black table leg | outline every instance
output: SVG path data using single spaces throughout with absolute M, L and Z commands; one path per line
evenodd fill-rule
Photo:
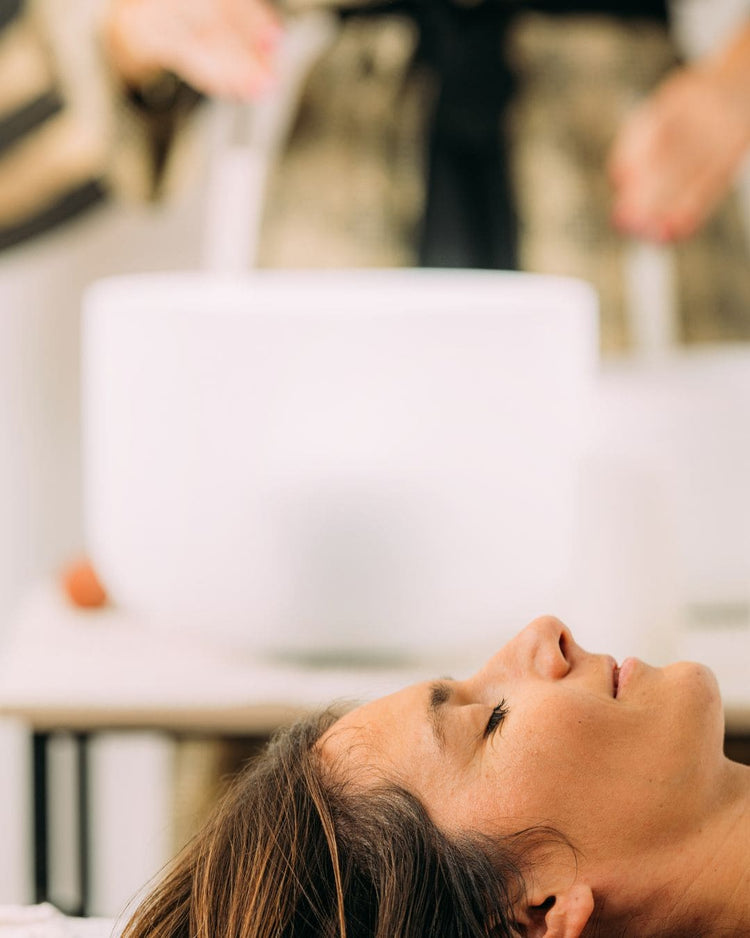
M 75 737 L 77 760 L 78 802 L 78 859 L 80 907 L 78 914 L 84 916 L 89 914 L 90 884 L 90 806 L 88 746 L 89 735 L 85 733 L 78 733 Z
M 32 750 L 33 817 L 33 852 L 35 899 L 37 903 L 48 901 L 49 896 L 48 858 L 49 814 L 48 757 L 48 746 L 50 734 L 36 731 L 33 735 Z
M 33 857 L 35 902 L 39 903 L 53 901 L 50 891 L 49 860 L 50 804 L 49 745 L 52 734 L 47 732 L 34 732 L 32 746 L 33 818 Z M 90 893 L 90 806 L 88 745 L 89 733 L 78 733 L 73 736 L 76 757 L 77 809 L 78 821 L 76 862 L 78 867 L 78 903 L 74 907 L 62 909 L 69 915 L 84 916 L 89 913 Z

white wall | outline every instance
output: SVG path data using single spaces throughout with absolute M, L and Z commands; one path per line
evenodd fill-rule
M 30 836 L 31 824 L 31 741 L 25 727 L 8 719 L 0 719 L 0 828 L 2 843 L 0 850 L 0 904 L 31 902 L 32 864 Z

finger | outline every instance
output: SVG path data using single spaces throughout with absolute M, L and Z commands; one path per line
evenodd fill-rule
M 626 180 L 645 165 L 649 165 L 653 158 L 653 152 L 657 145 L 660 121 L 658 114 L 654 114 L 654 107 L 650 104 L 642 105 L 624 120 L 616 136 L 608 157 L 607 168 L 611 181 L 615 184 Z
M 276 10 L 264 0 L 221 0 L 221 6 L 228 22 L 234 29 L 239 37 L 260 56 L 273 56 L 283 32 L 282 23 Z
M 171 70 L 202 92 L 217 96 L 245 99 L 257 97 L 271 85 L 273 62 L 267 51 L 249 42 L 223 7 L 224 0 L 133 0 L 118 5 L 116 25 L 129 56 L 124 59 L 125 71 L 136 81 L 150 71 Z M 264 14 L 259 13 L 256 22 L 266 22 Z M 134 65 L 128 62 L 135 52 Z
M 613 220 L 622 230 L 653 236 L 683 237 L 695 230 L 706 218 L 730 186 L 742 161 L 748 142 L 747 122 L 705 71 L 680 72 L 668 80 L 654 96 L 627 119 L 613 147 L 607 168 L 614 188 Z
M 686 201 L 686 194 L 693 192 L 697 183 L 701 181 L 701 192 L 705 187 L 704 179 L 710 178 L 712 172 L 724 177 L 722 151 L 699 133 L 703 125 L 686 124 L 684 115 L 661 115 L 657 121 L 636 121 L 634 133 L 618 153 L 619 163 L 615 163 L 612 175 L 614 192 L 613 217 L 617 226 L 633 233 L 661 231 L 668 219 L 681 214 L 681 207 Z
M 628 232 L 663 238 L 685 237 L 694 232 L 705 220 L 731 186 L 745 149 L 744 138 L 738 133 L 733 140 L 731 129 L 722 127 L 722 147 L 715 146 L 713 136 L 681 140 L 678 133 L 655 150 L 641 168 L 633 168 L 629 175 L 619 177 L 614 188 L 613 220 L 616 226 Z
M 211 54 L 215 59 L 216 73 L 221 75 L 222 89 L 215 93 L 244 97 L 253 97 L 262 93 L 271 85 L 274 69 L 275 43 L 280 35 L 277 20 L 258 0 L 220 0 L 213 8 L 213 19 L 208 29 L 204 28 L 198 39 L 202 52 Z M 252 7 L 255 12 L 240 24 L 237 17 L 240 6 L 243 10 Z M 199 55 L 199 49 L 192 49 L 192 55 Z
M 173 69 L 201 91 L 214 96 L 243 99 L 251 99 L 264 93 L 271 86 L 273 76 L 269 64 L 250 50 L 233 35 L 224 31 L 216 33 L 203 34 L 200 41 L 185 42 L 174 54 Z
M 705 166 L 664 210 L 662 216 L 661 223 L 668 240 L 681 240 L 689 237 L 699 230 L 727 193 L 734 175 L 730 166 L 726 162 L 720 165 L 713 163 Z

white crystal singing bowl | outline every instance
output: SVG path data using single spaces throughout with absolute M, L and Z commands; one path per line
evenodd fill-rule
M 511 273 L 406 271 L 260 272 L 230 280 L 195 274 L 140 275 L 94 283 L 84 303 L 84 403 L 87 548 L 113 599 L 155 627 L 198 629 L 254 650 L 295 654 L 405 652 L 480 639 L 547 607 L 563 579 L 571 534 L 573 471 L 596 354 L 596 301 L 592 289 L 579 281 Z

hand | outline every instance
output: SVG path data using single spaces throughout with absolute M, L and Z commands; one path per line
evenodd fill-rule
M 686 238 L 698 230 L 731 186 L 750 144 L 750 86 L 745 72 L 736 72 L 729 76 L 716 67 L 697 65 L 674 72 L 651 96 L 626 119 L 619 132 L 609 160 L 609 171 L 614 190 L 613 223 L 623 232 L 654 240 L 668 241 Z
M 135 86 L 142 85 L 165 70 L 172 71 L 198 90 L 210 95 L 240 99 L 253 98 L 262 93 L 272 81 L 274 52 L 281 34 L 279 18 L 267 0 L 110 0 L 104 24 L 104 41 L 113 66 L 125 82 Z

